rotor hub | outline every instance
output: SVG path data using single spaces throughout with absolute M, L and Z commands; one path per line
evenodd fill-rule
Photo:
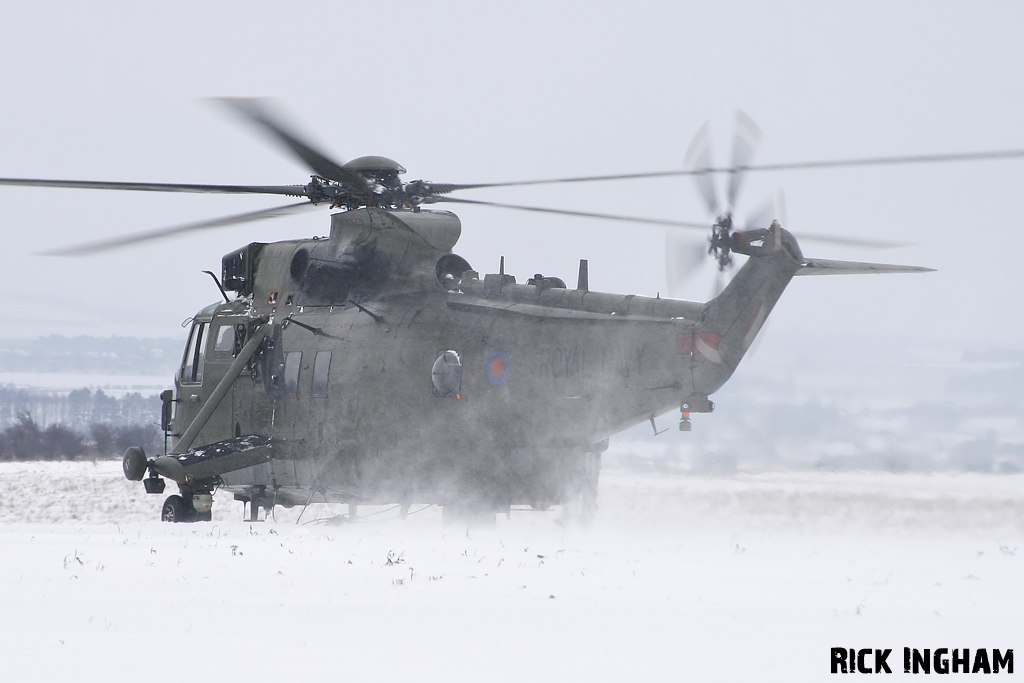
M 399 175 L 406 173 L 406 169 L 395 161 L 384 156 L 363 156 L 352 160 L 342 165 L 343 169 L 354 172 L 368 180 L 379 184 L 388 189 L 393 189 L 402 187 Z
M 709 245 L 708 254 L 713 256 L 717 262 L 719 270 L 723 271 L 732 266 L 731 250 L 733 219 L 731 211 L 720 216 L 712 226 L 712 234 L 709 239 Z

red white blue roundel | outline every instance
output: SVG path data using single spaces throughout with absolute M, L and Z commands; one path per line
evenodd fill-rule
M 500 350 L 495 350 L 489 354 L 485 362 L 484 367 L 485 377 L 490 385 L 496 387 L 502 387 L 506 382 L 510 374 L 511 366 L 508 354 Z

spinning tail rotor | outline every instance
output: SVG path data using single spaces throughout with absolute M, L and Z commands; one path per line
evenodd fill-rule
M 726 284 L 726 273 L 733 266 L 732 245 L 733 233 L 736 228 L 734 213 L 747 172 L 761 137 L 761 130 L 746 113 L 736 111 L 730 165 L 727 174 L 724 211 L 720 208 L 710 134 L 710 123 L 705 123 L 697 132 L 685 156 L 685 164 L 693 173 L 692 179 L 708 213 L 713 219 L 710 236 L 705 247 L 698 247 L 671 234 L 666 235 L 666 253 L 671 295 L 677 295 L 682 283 L 693 273 L 702 257 L 710 256 L 716 261 L 717 271 L 714 295 L 720 293 Z M 743 229 L 767 227 L 775 217 L 773 204 L 767 203 L 746 220 Z M 682 263 L 693 264 L 687 273 L 674 270 Z
M 714 257 L 721 272 L 732 267 L 731 239 L 734 228 L 734 211 L 746 173 L 761 137 L 761 131 L 749 116 L 741 111 L 736 111 L 730 169 L 727 174 L 726 206 L 723 212 L 719 213 L 719 201 L 714 179 L 710 137 L 708 123 L 699 129 L 686 155 L 686 165 L 696 173 L 693 177 L 695 184 L 709 214 L 715 217 L 707 253 Z M 766 227 L 754 224 L 746 227 Z

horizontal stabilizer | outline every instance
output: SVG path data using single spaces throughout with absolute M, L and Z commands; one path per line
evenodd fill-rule
M 798 276 L 811 275 L 863 274 L 907 273 L 928 272 L 934 272 L 934 269 L 916 266 L 894 265 L 820 259 L 805 259 L 794 275 Z

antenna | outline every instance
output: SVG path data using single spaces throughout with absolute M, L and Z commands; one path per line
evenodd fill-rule
M 580 259 L 579 272 L 578 279 L 577 290 L 589 291 L 589 284 L 588 261 L 585 259 Z
M 225 300 L 225 302 L 230 303 L 230 299 L 220 281 L 217 277 L 213 272 L 207 270 L 203 270 L 202 272 L 210 275 L 213 279 Z

